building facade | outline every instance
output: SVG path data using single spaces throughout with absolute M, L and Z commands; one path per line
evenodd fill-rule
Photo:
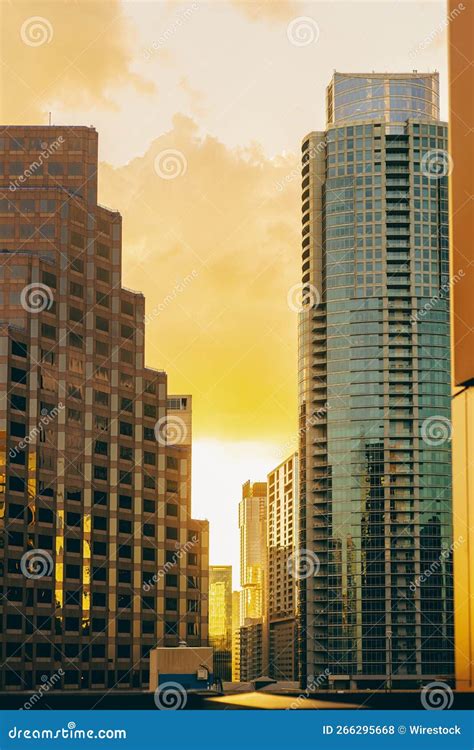
M 240 631 L 241 621 L 240 616 L 241 612 L 240 599 L 240 591 L 238 590 L 232 592 L 232 682 L 240 682 Z
M 149 677 L 149 650 L 158 645 L 177 645 L 180 639 L 197 646 L 207 642 L 208 524 L 190 517 L 190 401 L 183 396 L 171 397 L 176 404 L 186 402 L 188 441 L 174 440 L 168 421 L 167 373 L 145 367 L 144 296 L 121 287 L 121 214 L 97 204 L 98 134 L 92 127 L 4 127 L 1 139 L 3 173 L 0 199 L 1 277 L 0 316 L 1 415 L 0 574 L 0 662 L 0 690 L 34 689 L 54 673 L 62 677 L 54 686 L 69 689 L 147 688 Z
M 232 681 L 232 617 L 233 613 L 232 596 L 232 566 L 214 566 L 209 567 L 209 645 L 214 648 L 214 675 L 224 681 Z
M 281 681 L 293 681 L 298 679 L 297 654 L 297 587 L 298 577 L 294 573 L 298 571 L 297 556 L 298 531 L 297 526 L 298 502 L 298 458 L 296 452 L 268 474 L 267 509 L 267 550 L 268 564 L 267 587 L 267 619 L 269 654 L 269 676 Z
M 242 681 L 247 681 L 262 675 L 268 662 L 268 650 L 266 622 L 267 528 L 267 484 L 263 482 L 252 483 L 248 481 L 242 486 L 242 498 L 239 504 L 240 560 L 240 574 L 241 590 L 240 595 L 241 617 L 241 625 L 239 637 L 240 651 L 240 672 Z
M 299 350 L 300 489 L 299 538 L 300 548 L 313 557 L 317 574 L 299 579 L 301 678 L 306 686 L 326 674 L 329 685 L 413 686 L 436 677 L 450 678 L 453 672 L 452 625 L 451 485 L 448 247 L 448 181 L 447 128 L 438 118 L 438 74 L 335 74 L 327 92 L 327 130 L 308 134 L 302 144 L 302 273 L 303 307 L 300 317 Z

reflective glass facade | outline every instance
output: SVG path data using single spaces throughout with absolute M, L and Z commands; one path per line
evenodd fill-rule
M 303 144 L 303 286 L 307 305 L 300 316 L 300 547 L 318 556 L 318 574 L 300 581 L 300 652 L 303 681 L 309 684 L 326 670 L 330 684 L 367 686 L 386 683 L 401 687 L 428 677 L 452 675 L 451 458 L 449 436 L 450 420 L 449 293 L 441 291 L 448 282 L 447 176 L 426 173 L 426 153 L 447 148 L 446 125 L 412 119 L 397 128 L 387 124 L 382 115 L 378 122 L 353 123 L 310 134 Z
M 327 96 L 327 116 L 328 124 L 337 124 L 357 120 L 373 120 L 379 122 L 403 122 L 411 116 L 420 119 L 439 119 L 439 86 L 437 74 L 420 75 L 416 73 L 394 76 L 379 74 L 371 76 L 336 73 L 328 89 Z

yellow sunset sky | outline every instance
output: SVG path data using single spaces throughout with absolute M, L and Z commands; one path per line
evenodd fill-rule
M 440 71 L 443 118 L 447 114 L 445 2 L 407 0 L 363 2 L 311 2 L 259 0 L 163 1 L 76 0 L 3 0 L 1 7 L 1 119 L 3 124 L 46 124 L 51 111 L 53 124 L 92 125 L 98 130 L 100 148 L 99 201 L 123 214 L 123 285 L 144 292 L 147 302 L 147 364 L 168 371 L 170 392 L 192 394 L 194 407 L 193 514 L 211 521 L 211 563 L 238 565 L 237 505 L 244 480 L 260 480 L 296 446 L 297 382 L 296 314 L 287 305 L 288 290 L 300 280 L 300 219 L 298 157 L 302 137 L 310 130 L 325 129 L 325 88 L 334 71 Z M 38 16 L 45 41 L 26 45 L 27 23 Z M 174 165 L 163 161 L 163 150 L 177 150 L 179 177 L 166 179 Z M 296 18 L 312 31 L 312 42 L 291 34 Z

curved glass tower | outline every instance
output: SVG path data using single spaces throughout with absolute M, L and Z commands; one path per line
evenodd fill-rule
M 417 687 L 421 681 L 451 677 L 453 670 L 452 625 L 450 396 L 448 269 L 447 127 L 438 120 L 438 75 L 336 75 L 328 88 L 328 130 L 309 134 L 302 145 L 302 277 L 305 305 L 300 317 L 299 375 L 300 459 L 300 547 L 318 556 L 319 572 L 300 581 L 300 659 L 304 686 L 327 684 L 340 687 Z

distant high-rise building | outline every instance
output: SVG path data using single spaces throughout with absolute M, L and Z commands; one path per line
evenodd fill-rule
M 214 647 L 214 675 L 225 681 L 232 681 L 232 675 L 232 566 L 218 566 L 214 565 L 209 567 L 209 645 Z
M 299 577 L 300 655 L 304 685 L 327 674 L 330 685 L 417 686 L 421 679 L 449 678 L 453 674 L 452 615 L 450 396 L 448 227 L 448 181 L 447 126 L 438 120 L 438 74 L 334 74 L 327 93 L 327 130 L 308 134 L 302 145 L 302 311 L 300 317 L 300 374 L 299 409 L 300 457 L 299 546 L 310 562 L 311 574 Z
M 265 632 L 265 624 L 263 618 L 247 618 L 244 625 L 240 627 L 239 636 L 240 682 L 247 682 L 252 681 L 266 673 L 265 646 L 266 633 Z
M 144 296 L 122 287 L 121 215 L 97 204 L 98 135 L 92 127 L 19 127 L 3 127 L 0 142 L 3 173 L 0 200 L 0 229 L 2 260 L 0 307 L 1 390 L 0 407 L 0 459 L 2 479 L 0 491 L 0 619 L 1 689 L 33 689 L 54 673 L 61 675 L 54 688 L 77 689 L 147 688 L 149 681 L 149 650 L 157 645 L 207 644 L 208 523 L 190 517 L 190 457 L 191 429 L 189 396 L 168 396 L 166 373 L 145 366 Z M 185 419 L 176 420 L 175 406 L 186 402 Z
M 267 556 L 268 560 L 267 591 L 267 619 L 269 650 L 269 675 L 278 680 L 298 680 L 297 653 L 297 590 L 298 560 L 297 549 L 298 479 L 298 461 L 296 452 L 268 474 L 267 523 Z
M 233 591 L 232 594 L 232 681 L 236 682 L 240 682 L 240 624 L 241 626 L 240 612 L 241 604 L 240 606 L 241 591 Z
M 263 618 L 265 609 L 265 574 L 267 561 L 266 554 L 266 518 L 267 484 L 263 482 L 252 483 L 248 480 L 242 487 L 242 498 L 239 505 L 240 553 L 240 578 L 242 590 L 241 595 L 241 618 L 243 622 L 248 618 Z
M 240 577 L 242 590 L 240 594 L 241 612 L 240 649 L 241 680 L 248 680 L 260 676 L 268 659 L 268 646 L 266 636 L 266 581 L 267 559 L 266 539 L 267 519 L 267 484 L 263 482 L 252 483 L 248 481 L 242 486 L 242 498 L 239 504 L 240 558 Z

